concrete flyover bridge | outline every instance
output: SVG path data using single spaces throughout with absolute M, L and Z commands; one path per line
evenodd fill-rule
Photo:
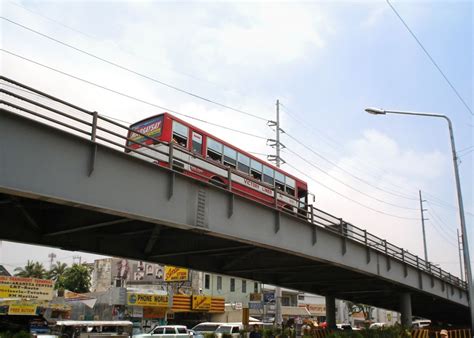
M 394 245 L 336 217 L 310 206 L 304 206 L 304 217 L 242 197 L 232 192 L 229 186 L 215 186 L 189 177 L 177 171 L 153 164 L 153 148 L 139 158 L 123 151 L 128 128 L 94 112 L 90 112 L 4 77 L 0 77 L 0 239 L 170 264 L 255 280 L 326 296 L 329 322 L 334 321 L 334 297 L 402 312 L 406 325 L 411 321 L 411 314 L 461 325 L 469 325 L 467 286 L 463 281 Z M 173 150 L 166 155 L 173 161 Z

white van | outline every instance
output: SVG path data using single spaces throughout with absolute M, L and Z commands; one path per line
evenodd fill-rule
M 215 332 L 215 334 L 217 338 L 221 338 L 224 334 L 231 334 L 233 338 L 234 337 L 236 338 L 240 337 L 240 331 L 243 330 L 243 325 L 240 323 L 223 323 L 223 324 L 219 326 Z
M 206 333 L 213 333 L 222 325 L 226 323 L 218 322 L 204 322 L 198 324 L 191 329 L 194 330 L 194 331 L 205 334 Z

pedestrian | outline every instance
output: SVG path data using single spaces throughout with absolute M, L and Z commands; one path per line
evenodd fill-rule
M 253 329 L 250 334 L 249 337 L 250 338 L 262 338 L 262 336 L 260 332 L 258 330 L 258 326 L 256 323 L 254 326 L 253 324 Z
M 448 338 L 449 336 L 449 335 L 447 330 L 444 329 L 440 331 L 440 337 L 443 338 Z

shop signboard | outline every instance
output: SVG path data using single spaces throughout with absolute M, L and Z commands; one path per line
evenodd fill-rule
M 171 266 L 165 266 L 165 273 L 164 280 L 167 282 L 188 281 L 189 279 L 189 271 L 188 269 Z
M 166 315 L 166 308 L 152 307 L 143 307 L 143 318 L 148 319 L 164 319 Z
M 9 315 L 26 315 L 30 316 L 32 315 L 36 315 L 37 305 L 33 304 L 28 304 L 24 303 L 26 304 L 13 304 L 9 305 L 8 314 Z
M 275 301 L 275 295 L 274 291 L 266 291 L 268 292 L 264 292 L 263 297 L 264 295 L 264 302 L 267 303 L 274 303 Z
M 263 303 L 260 301 L 250 301 L 249 304 L 249 309 L 254 310 L 262 310 L 263 308 Z
M 0 276 L 0 298 L 16 298 L 23 299 L 46 300 L 52 300 L 54 283 L 52 280 L 6 276 Z
M 164 308 L 168 307 L 168 296 L 166 295 L 149 294 L 133 293 L 127 293 L 127 305 L 137 306 L 156 307 L 164 307 Z
M 211 308 L 211 298 L 210 296 L 200 295 L 193 295 L 192 298 L 192 310 L 207 311 Z

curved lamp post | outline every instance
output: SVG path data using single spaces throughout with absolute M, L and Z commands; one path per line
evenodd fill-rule
M 453 131 L 451 120 L 445 115 L 428 113 L 405 111 L 395 111 L 378 108 L 369 107 L 364 110 L 367 112 L 374 115 L 398 114 L 403 115 L 409 115 L 433 117 L 443 118 L 447 121 L 450 135 L 451 147 L 454 169 L 457 193 L 460 220 L 461 226 L 463 250 L 465 269 L 467 277 L 470 313 L 471 319 L 471 329 L 474 333 L 474 313 L 473 304 L 474 290 L 472 282 L 472 278 L 467 233 L 462 196 L 456 153 Z

